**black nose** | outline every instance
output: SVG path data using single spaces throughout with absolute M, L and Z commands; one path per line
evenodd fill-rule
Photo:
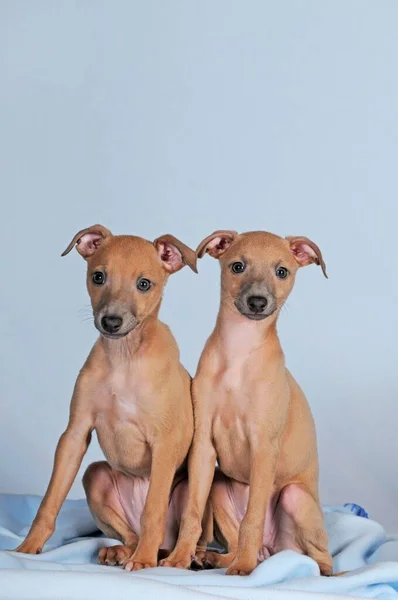
M 268 302 L 266 298 L 261 296 L 250 296 L 247 300 L 247 304 L 251 312 L 257 314 L 257 313 L 261 313 L 266 307 Z
M 122 324 L 122 318 L 114 315 L 110 315 L 112 316 L 106 316 L 102 317 L 101 322 L 101 324 L 104 330 L 108 333 L 113 334 L 117 332 L 120 328 Z

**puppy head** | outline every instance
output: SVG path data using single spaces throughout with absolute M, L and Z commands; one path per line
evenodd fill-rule
M 103 336 L 110 338 L 120 338 L 125 336 L 150 315 L 156 314 L 160 304 L 164 287 L 169 275 L 179 270 L 186 264 L 196 272 L 196 255 L 191 249 L 174 237 L 167 234 L 156 239 L 153 243 L 142 238 L 128 235 L 113 236 L 111 232 L 101 225 L 95 225 L 81 231 L 76 234 L 62 255 L 68 254 L 74 246 L 82 257 L 87 261 L 87 286 L 93 309 L 95 326 Z
M 240 234 L 234 231 L 216 231 L 202 241 L 197 250 L 197 255 L 200 259 L 206 253 L 219 260 L 222 272 L 221 282 L 222 292 L 222 300 L 234 308 L 245 317 L 252 320 L 263 320 L 278 312 L 286 300 L 292 289 L 298 268 L 313 263 L 320 265 L 326 278 L 326 267 L 320 250 L 314 242 L 304 237 L 292 237 L 282 238 L 273 234 L 264 232 L 251 232 Z

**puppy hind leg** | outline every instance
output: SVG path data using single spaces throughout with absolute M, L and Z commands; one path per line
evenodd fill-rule
M 213 551 L 206 551 L 205 561 L 213 568 L 228 568 L 234 559 L 237 550 L 240 522 L 240 518 L 232 499 L 233 494 L 239 493 L 234 488 L 242 485 L 235 483 L 219 471 L 217 471 L 215 476 L 210 495 L 210 502 L 213 513 L 215 537 L 225 548 L 228 551 L 224 554 Z
M 322 575 L 331 576 L 333 568 L 332 559 L 328 551 L 328 543 L 322 510 L 318 502 L 305 487 L 299 484 L 290 484 L 281 490 L 278 509 L 280 519 L 276 542 L 279 550 L 291 547 L 314 559 L 319 566 Z M 293 546 L 286 543 L 289 539 L 293 542 Z M 291 526 L 285 526 L 289 521 Z
M 138 543 L 138 535 L 131 529 L 119 498 L 111 468 L 105 460 L 90 464 L 83 477 L 83 484 L 86 494 L 89 507 L 95 522 L 99 528 L 107 537 L 120 540 L 122 545 L 101 548 L 98 557 L 99 564 L 116 565 L 124 565 L 134 552 Z

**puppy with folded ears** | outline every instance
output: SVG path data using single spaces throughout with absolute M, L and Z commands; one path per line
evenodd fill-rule
M 181 488 L 186 456 L 193 436 L 193 420 L 189 374 L 180 363 L 178 347 L 170 329 L 158 319 L 163 290 L 169 275 L 178 271 L 186 264 L 196 273 L 196 253 L 172 235 L 164 235 L 152 242 L 130 235 L 114 235 L 102 225 L 93 225 L 77 233 L 62 255 L 68 254 L 74 246 L 87 263 L 87 286 L 93 309 L 95 325 L 100 335 L 77 378 L 70 407 L 69 423 L 58 444 L 50 483 L 27 537 L 17 550 L 26 553 L 39 553 L 54 530 L 56 518 L 75 478 L 94 430 L 107 460 L 92 464 L 85 473 L 83 481 L 89 505 L 97 525 L 105 535 L 122 541 L 120 546 L 100 549 L 99 563 L 122 564 L 129 570 L 157 566 L 159 548 L 173 549 L 178 531 L 178 513 L 184 497 Z
M 227 546 L 228 554 L 207 553 L 206 561 L 216 567 L 228 567 L 227 574 L 249 575 L 260 561 L 283 549 L 293 549 L 314 558 L 324 576 L 332 574 L 332 560 L 329 554 L 323 516 L 318 497 L 318 462 L 315 429 L 309 406 L 304 394 L 286 367 L 283 353 L 278 337 L 276 325 L 281 308 L 292 290 L 297 270 L 304 265 L 318 264 L 326 277 L 325 263 L 318 245 L 304 237 L 281 237 L 261 231 L 239 234 L 233 231 L 217 231 L 202 241 L 197 250 L 198 258 L 207 254 L 219 260 L 221 268 L 221 303 L 215 328 L 204 348 L 192 386 L 195 429 L 189 460 L 189 493 L 176 548 L 161 564 L 188 568 L 201 532 L 201 520 L 209 494 L 211 507 L 218 537 Z M 216 458 L 220 466 L 212 486 Z

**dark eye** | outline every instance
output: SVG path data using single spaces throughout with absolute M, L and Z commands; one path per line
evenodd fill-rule
M 142 292 L 145 292 L 149 290 L 151 286 L 151 282 L 147 279 L 146 278 L 142 278 L 140 279 L 139 279 L 136 285 L 138 290 Z
M 289 272 L 285 267 L 278 267 L 275 272 L 277 277 L 280 279 L 284 279 L 288 276 Z
M 98 285 L 102 285 L 105 283 L 106 279 L 105 273 L 104 273 L 100 271 L 97 271 L 92 274 L 92 280 L 94 284 Z
M 239 261 L 238 262 L 234 262 L 231 267 L 232 271 L 237 274 L 242 273 L 245 269 L 246 268 L 244 263 Z

